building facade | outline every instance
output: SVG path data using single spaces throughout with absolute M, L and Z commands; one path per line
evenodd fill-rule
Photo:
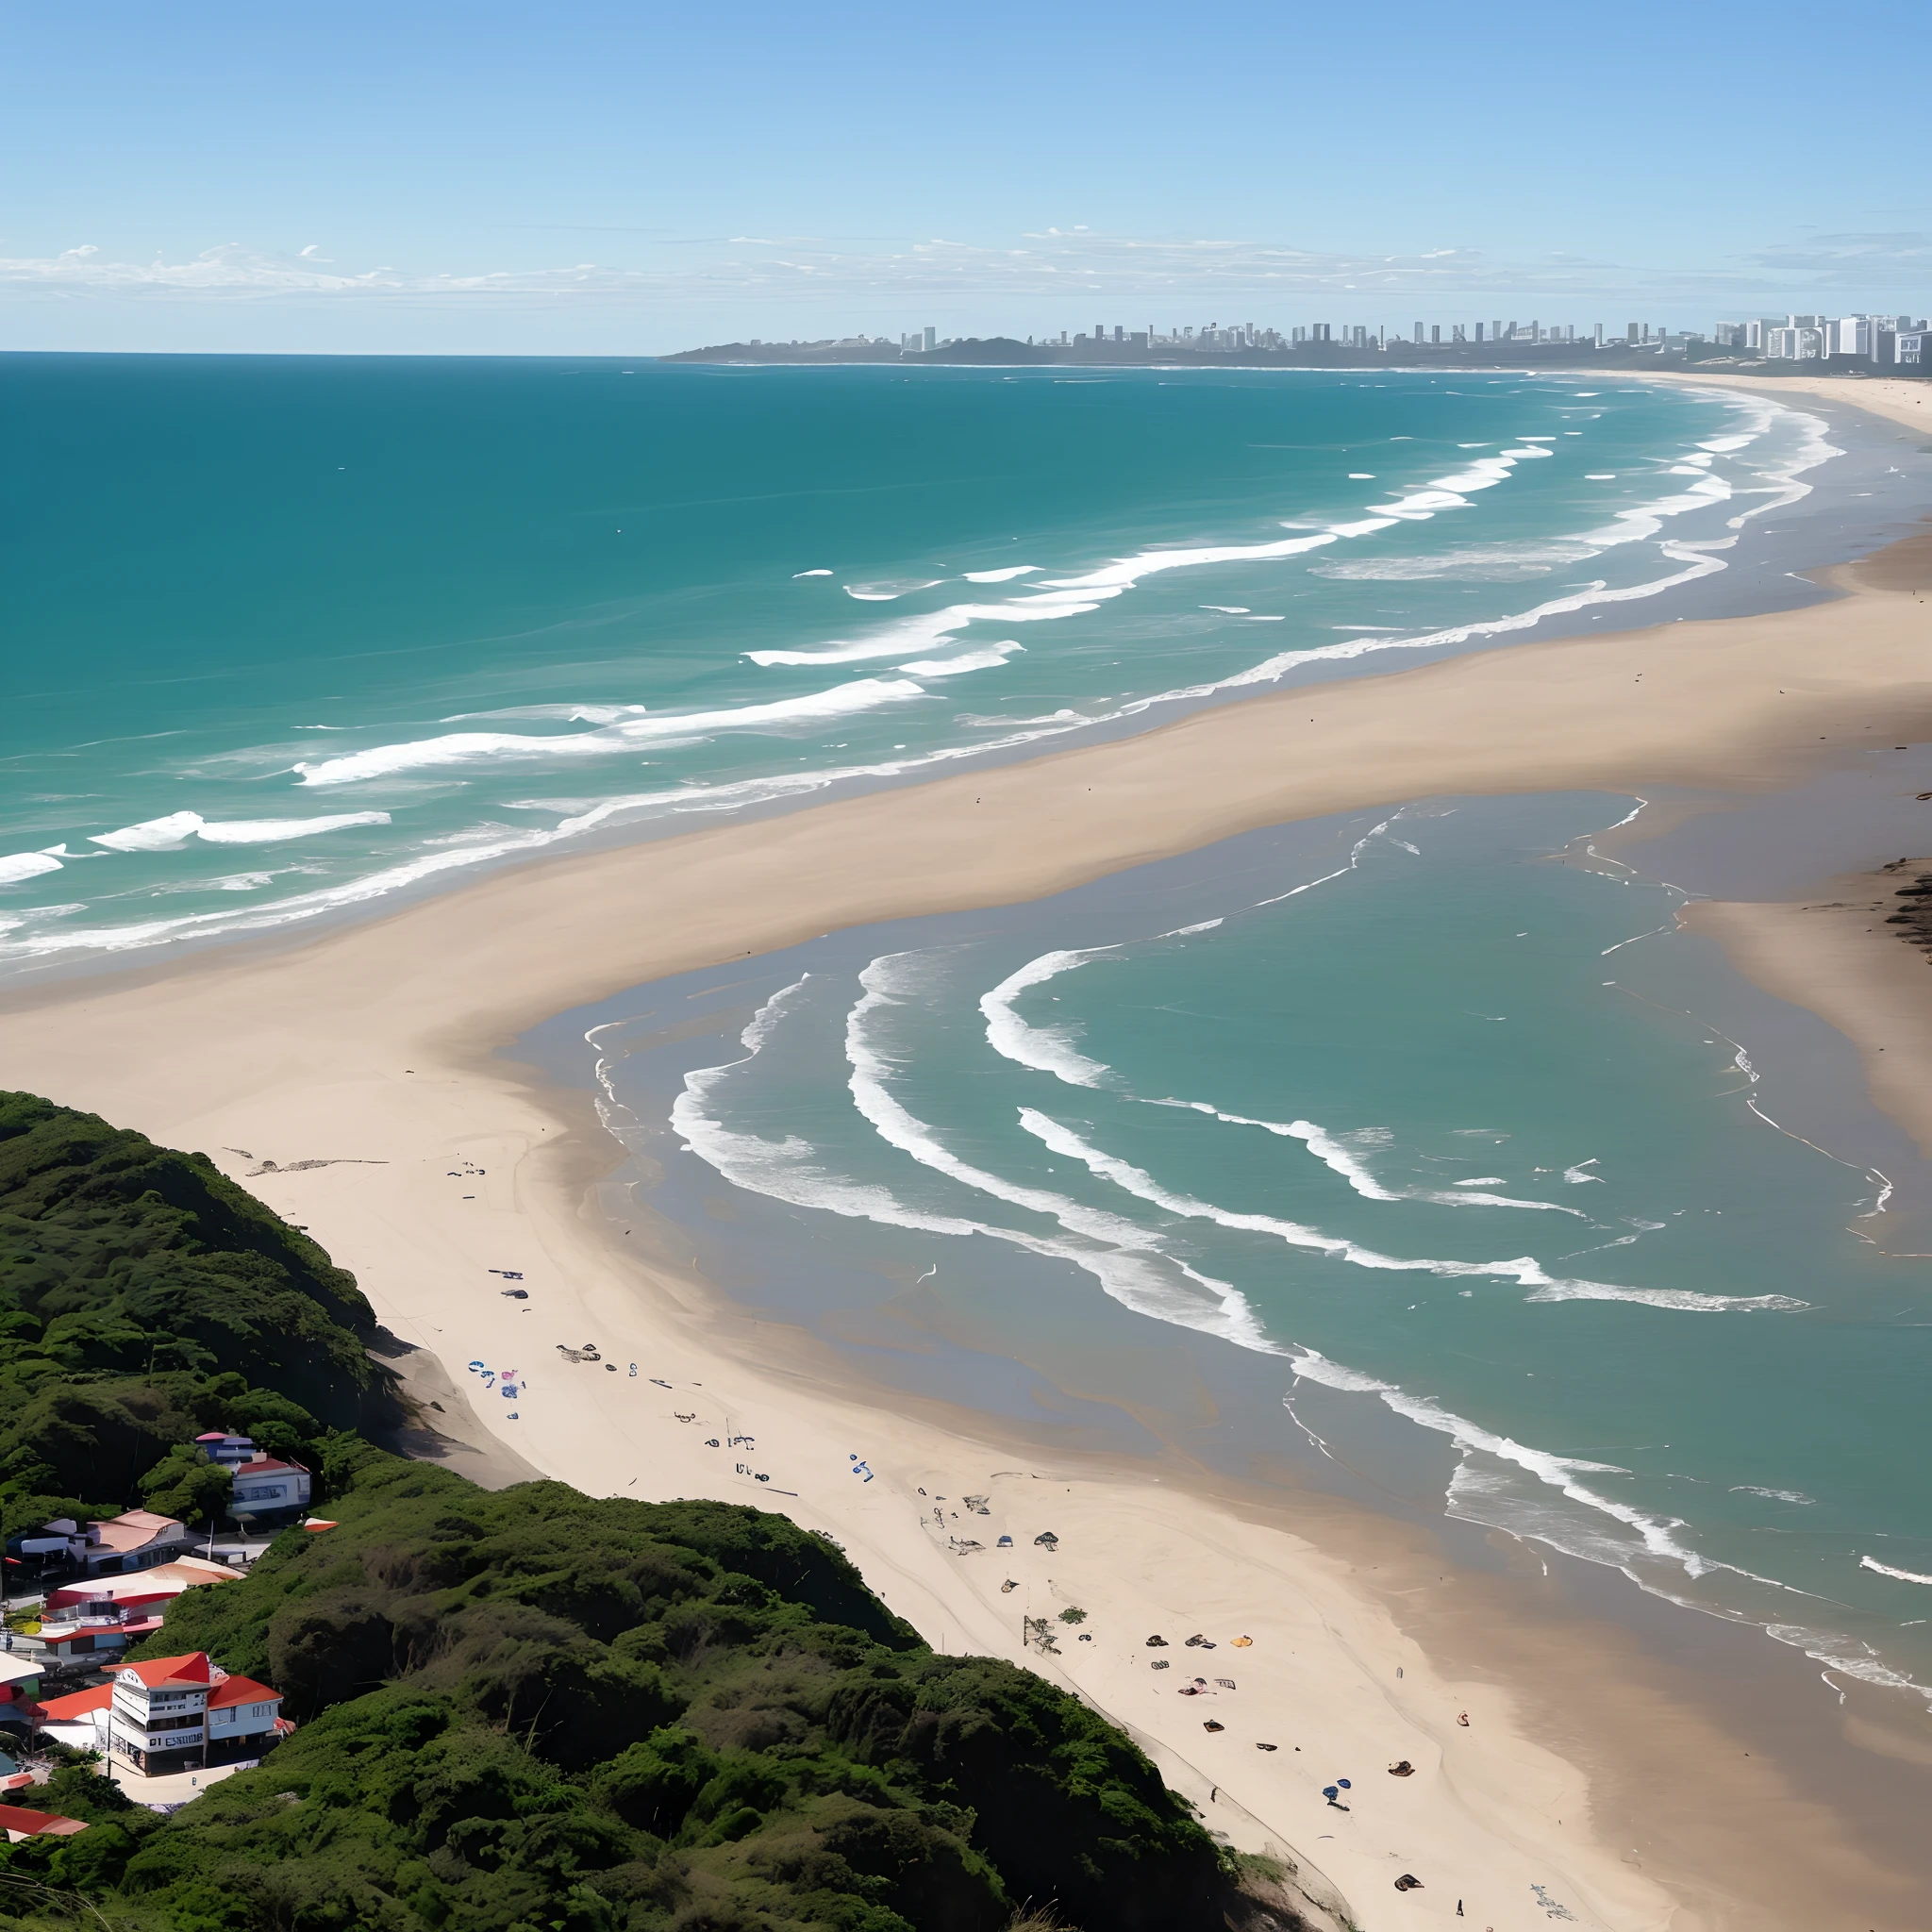
M 251 1519 L 307 1508 L 311 1501 L 311 1474 L 301 1464 L 261 1454 L 248 1436 L 212 1430 L 195 1439 L 195 1448 L 208 1460 L 230 1471 L 232 1488 L 228 1515 L 246 1524 Z
M 202 1652 L 123 1665 L 114 1674 L 108 1728 L 109 1751 L 125 1769 L 147 1777 L 260 1757 L 282 1735 L 278 1692 L 254 1680 L 224 1672 Z

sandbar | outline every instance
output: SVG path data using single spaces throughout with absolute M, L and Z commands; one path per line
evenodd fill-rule
M 1905 1923 L 1924 1874 L 1851 1841 L 1830 1802 L 1684 1704 L 1610 1626 L 1523 1614 L 1505 1583 L 1448 1576 L 1428 1538 L 1310 1497 L 1258 1495 L 1173 1460 L 1046 1457 L 962 1408 L 879 1397 L 799 1332 L 734 1313 L 647 1224 L 627 1234 L 598 1208 L 597 1185 L 620 1158 L 586 1098 L 510 1061 L 503 1050 L 539 1020 L 672 973 L 730 962 L 871 919 L 1024 901 L 1257 826 L 1424 795 L 1688 787 L 1758 792 L 1880 742 L 1932 735 L 1932 662 L 1916 590 L 1883 565 L 1831 574 L 1835 597 L 1801 609 L 1526 645 L 1228 705 L 1132 738 L 748 823 L 528 864 L 363 923 L 40 984 L 0 1000 L 0 1077 L 211 1156 L 355 1270 L 387 1327 L 468 1391 L 481 1427 L 529 1465 L 594 1494 L 717 1495 L 779 1508 L 840 1540 L 882 1595 L 936 1643 L 1016 1657 L 1056 1676 L 1126 1724 L 1233 1842 L 1292 1848 L 1317 1899 L 1340 1897 L 1369 1932 L 1416 1913 L 1507 1931 L 1548 1923 L 1547 1899 L 1590 1926 L 1629 1928 Z M 509 1403 L 468 1376 L 473 1359 L 524 1372 Z M 544 1288 L 526 1304 L 502 1296 L 503 1268 Z M 1339 1774 L 1353 1779 L 1345 1814 L 1320 1795 Z M 1027 1645 L 1025 1618 L 1044 1620 L 1056 1650 Z M 1182 1700 L 1167 1686 L 1200 1674 L 1209 1696 Z M 601 1362 L 563 1357 L 593 1341 Z

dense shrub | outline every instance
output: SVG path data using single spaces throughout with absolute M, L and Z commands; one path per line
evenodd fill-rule
M 165 1151 L 139 1134 L 25 1093 L 0 1091 L 0 1510 L 9 1534 L 55 1513 L 108 1514 L 144 1502 L 172 1514 L 198 1514 L 220 1496 L 177 1447 L 208 1427 L 240 1427 L 273 1452 L 312 1458 L 326 1430 L 385 1425 L 391 1419 L 387 1378 L 365 1353 L 376 1324 L 354 1279 L 311 1241 L 219 1173 L 206 1156 Z
M 9 1510 L 197 1501 L 197 1464 L 174 1447 L 200 1427 L 233 1424 L 315 1457 L 336 1528 L 281 1533 L 244 1580 L 184 1594 L 137 1657 L 205 1648 L 228 1669 L 274 1682 L 299 1728 L 267 1758 L 163 1820 L 80 1764 L 59 1771 L 36 1802 L 91 1822 L 86 1833 L 0 1848 L 0 1927 L 90 1924 L 177 1932 L 997 1932 L 1027 1905 L 1091 1932 L 1170 1932 L 1223 1925 L 1228 1877 L 1209 1839 L 1133 1743 L 1072 1697 L 1008 1663 L 936 1656 L 876 1599 L 836 1546 L 781 1518 L 736 1504 L 594 1500 L 551 1481 L 487 1493 L 452 1473 L 375 1449 L 349 1427 L 382 1392 L 360 1346 L 375 1325 L 350 1277 L 203 1160 L 25 1095 L 0 1095 L 0 1476 Z

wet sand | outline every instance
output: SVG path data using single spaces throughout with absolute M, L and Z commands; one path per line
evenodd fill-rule
M 731 962 L 864 920 L 1027 899 L 1249 828 L 1427 793 L 1683 788 L 1758 793 L 1932 731 L 1924 607 L 1883 565 L 1807 608 L 1499 651 L 1207 711 L 1144 736 L 895 792 L 514 870 L 364 924 L 13 993 L 0 1009 L 4 1077 L 211 1155 L 354 1267 L 391 1330 L 431 1354 L 481 1407 L 481 1426 L 533 1465 L 594 1493 L 724 1495 L 781 1507 L 839 1537 L 883 1595 L 938 1642 L 1027 1657 L 1138 1728 L 1181 1784 L 1220 1790 L 1236 1840 L 1273 1837 L 1321 1866 L 1369 1929 L 1463 1900 L 1495 1932 L 1547 1922 L 1533 1887 L 1602 1927 L 1910 1924 L 1926 1872 L 1913 1833 L 1861 1838 L 1786 1752 L 1761 1757 L 1690 1690 L 1696 1671 L 1592 1612 L 1588 1583 L 1450 1566 L 1435 1535 L 1298 1489 L 1270 1495 L 1173 1456 L 1038 1457 L 1023 1434 L 919 1398 L 880 1398 L 797 1329 L 741 1317 L 707 1291 L 661 1226 L 611 1227 L 595 1203 L 616 1154 L 584 1098 L 506 1060 L 501 1050 L 540 1019 L 675 972 Z M 1166 1634 L 1177 1667 L 1195 1630 L 1215 1640 L 1216 1722 L 1151 1686 L 1145 1635 Z M 1902 1780 L 1923 1776 L 1911 1726 L 1864 1698 L 1848 1714 L 1884 1738 Z M 528 1411 L 466 1380 L 472 1359 L 525 1371 Z M 1025 1650 L 1013 1599 L 1050 1618 L 1060 1656 Z M 551 1282 L 542 1303 L 505 1300 L 494 1268 Z M 1358 1799 L 1341 1831 L 1319 1789 L 1351 1774 Z M 1090 1646 L 1056 1620 L 1069 1594 L 1090 1612 Z M 358 1162 L 260 1174 L 260 1159 Z M 1401 1870 L 1424 1877 L 1424 1894 L 1392 1892 Z M 997 1514 L 949 1513 L 970 1492 Z M 588 1340 L 605 1361 L 566 1361 Z

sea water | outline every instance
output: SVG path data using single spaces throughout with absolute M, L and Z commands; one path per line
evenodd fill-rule
M 1183 707 L 1599 622 L 1672 614 L 1814 488 L 1834 452 L 1817 417 L 1751 396 L 1515 373 L 740 369 L 578 362 L 4 358 L 9 647 L 0 789 L 0 966 L 16 974 L 299 922 L 631 826 L 643 833 L 1160 721 Z M 844 1263 L 882 1247 L 969 1281 L 988 1253 L 1023 1258 L 1072 1321 L 1094 1298 L 1279 1364 L 1280 1423 L 1346 1457 L 1366 1416 L 1399 1416 L 1444 1450 L 1443 1508 L 1623 1567 L 1651 1588 L 1765 1624 L 1861 1675 L 1910 1674 L 1932 1545 L 1922 1484 L 1924 1285 L 1861 1231 L 1885 1212 L 1886 1176 L 1779 1131 L 1754 1106 L 1756 1068 L 1672 971 L 1671 894 L 1596 866 L 1550 860 L 1635 802 L 1574 799 L 1427 805 L 1291 839 L 1238 882 L 1113 898 L 1058 930 L 1034 921 L 754 974 L 732 1041 L 654 1088 L 627 1058 L 624 1027 L 597 1033 L 614 1125 L 650 1136 L 729 1195 L 792 1214 L 813 1251 Z
M 18 357 L 2 359 L 9 641 L 0 784 L 0 972 L 292 923 L 627 826 L 661 826 L 1159 721 L 1184 705 L 1535 635 L 1555 621 L 1627 621 L 1738 565 L 1740 539 L 1806 494 L 1834 449 L 1815 417 L 1751 396 L 1515 373 L 792 369 L 548 361 Z
M 1174 862 L 1005 917 L 941 918 L 819 941 L 708 988 L 698 974 L 590 1027 L 609 1125 L 663 1177 L 642 1199 L 704 1205 L 708 1273 L 758 1281 L 753 1300 L 784 1307 L 783 1278 L 831 1270 L 856 1282 L 938 1282 L 955 1317 L 981 1307 L 980 1353 L 1091 1321 L 1095 1296 L 1280 1363 L 1276 1440 L 1298 1433 L 1350 1468 L 1377 1471 L 1391 1425 L 1433 1443 L 1434 1507 L 1622 1571 L 1653 1592 L 1770 1629 L 1836 1672 L 1901 1688 L 1931 1681 L 1932 1514 L 1922 1479 L 1932 1306 L 1924 1256 L 1896 1253 L 1893 1176 L 1811 1135 L 1817 1100 L 1711 1017 L 1736 1005 L 1731 974 L 1712 943 L 1675 928 L 1683 891 L 1595 857 L 1594 835 L 1641 808 L 1626 797 L 1434 801 L 1243 841 L 1257 855 L 1233 867 Z M 784 1230 L 735 1271 L 732 1248 L 760 1237 L 760 1213 Z M 695 1032 L 705 1011 L 734 1015 L 719 1039 Z M 1033 1301 L 1019 1309 L 1000 1277 L 1021 1273 Z M 972 1368 L 945 1393 L 973 1401 Z

